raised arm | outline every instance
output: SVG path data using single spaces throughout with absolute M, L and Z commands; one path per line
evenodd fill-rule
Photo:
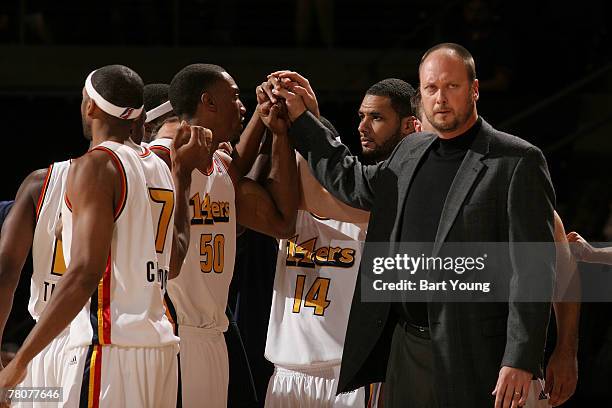
M 2 344 L 3 332 L 12 307 L 14 293 L 19 281 L 22 269 L 32 245 L 36 220 L 36 207 L 48 170 L 41 169 L 33 172 L 23 181 L 17 193 L 14 204 L 3 225 L 0 241 L 0 344 Z M 0 370 L 3 363 L 0 359 Z
M 347 205 L 337 199 L 324 188 L 314 177 L 305 159 L 300 154 L 296 154 L 297 160 L 300 197 L 298 208 L 310 212 L 319 216 L 345 222 L 358 223 L 367 223 L 369 219 L 369 212 L 354 208 Z
M 235 146 L 232 156 L 232 162 L 241 178 L 249 172 L 257 157 L 265 128 L 265 127 L 256 111 L 251 117 L 251 118 L 241 135 L 239 143 Z
M 234 175 L 236 190 L 236 207 L 238 223 L 251 229 L 279 238 L 287 238 L 294 232 L 296 218 L 298 195 L 296 182 L 297 178 L 297 172 L 294 153 L 286 133 L 286 122 L 280 118 L 280 105 L 275 104 L 265 115 L 272 132 L 272 155 L 270 172 L 263 186 L 245 177 L 238 178 Z M 233 172 L 233 165 L 229 172 Z
M 274 89 L 274 94 L 285 99 L 291 125 L 289 134 L 296 149 L 308 162 L 314 175 L 325 188 L 336 197 L 350 206 L 370 211 L 374 201 L 375 189 L 375 180 L 378 168 L 382 165 L 368 166 L 361 164 L 357 158 L 351 154 L 348 148 L 334 139 L 332 131 L 328 129 L 317 119 L 318 109 L 313 108 L 313 95 L 307 89 L 311 89 L 309 84 L 300 83 L 301 79 L 293 73 L 276 73 L 280 79 Z M 292 80 L 286 84 L 282 82 L 283 77 Z
M 184 121 L 180 127 L 171 147 L 172 171 L 175 193 L 175 207 L 172 248 L 170 260 L 169 280 L 178 276 L 189 246 L 190 236 L 189 195 L 191 184 L 191 178 L 193 170 L 200 165 L 204 168 L 208 167 L 212 158 L 211 146 L 212 142 L 212 134 L 210 130 L 199 126 L 190 126 Z

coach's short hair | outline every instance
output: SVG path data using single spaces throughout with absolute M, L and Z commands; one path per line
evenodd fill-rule
M 134 70 L 122 65 L 109 65 L 100 68 L 95 71 L 91 78 L 91 82 L 95 90 L 107 101 L 119 107 L 129 107 L 138 108 L 143 105 L 143 92 L 144 84 L 140 76 Z
M 461 58 L 465 66 L 470 84 L 473 83 L 476 78 L 476 71 L 474 58 L 468 50 L 462 46 L 458 44 L 454 43 L 442 43 L 434 46 L 427 50 L 423 55 L 419 64 L 419 72 L 423 63 L 429 55 L 438 50 L 443 49 L 449 50 L 456 55 Z
M 218 81 L 223 79 L 222 73 L 227 71 L 218 65 L 208 64 L 193 64 L 184 68 L 175 75 L 170 84 L 169 91 L 169 98 L 175 113 L 182 118 L 190 118 L 194 116 L 202 94 Z
M 402 118 L 415 115 L 411 104 L 411 99 L 415 92 L 414 88 L 408 83 L 400 79 L 394 78 L 387 78 L 373 85 L 367 90 L 366 95 L 370 95 L 388 97 L 395 112 Z

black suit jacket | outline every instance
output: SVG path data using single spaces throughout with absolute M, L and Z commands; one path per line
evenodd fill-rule
M 531 261 L 519 256 L 509 243 L 506 257 L 513 270 L 513 285 L 510 290 L 510 301 L 502 303 L 428 303 L 428 311 L 434 358 L 434 378 L 440 407 L 490 407 L 494 403 L 491 395 L 501 366 L 516 367 L 540 376 L 551 302 L 531 303 L 511 301 L 519 287 L 532 278 L 533 265 L 526 266 Z M 483 120 L 482 126 L 458 171 L 447 196 L 436 235 L 434 252 L 439 251 L 444 242 L 553 242 L 553 217 L 554 193 L 544 158 L 540 150 L 523 140 L 496 130 Z M 333 194 L 348 204 L 371 212 L 365 251 L 369 251 L 367 242 L 396 242 L 400 239 L 404 199 L 418 163 L 437 136 L 430 133 L 415 133 L 402 140 L 386 161 L 370 166 L 361 164 L 345 147 L 334 140 L 332 134 L 310 113 L 306 112 L 293 123 L 290 133 L 298 151 L 307 159 L 317 179 Z M 361 303 L 360 275 L 357 281 L 346 336 L 338 392 L 345 392 L 373 382 L 384 381 L 392 334 L 396 322 L 389 303 Z M 552 291 L 555 259 L 553 251 L 541 258 L 538 271 L 540 282 L 545 281 Z

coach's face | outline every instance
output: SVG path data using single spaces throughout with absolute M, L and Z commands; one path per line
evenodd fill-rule
M 410 118 L 400 118 L 398 113 L 393 109 L 390 98 L 385 96 L 366 95 L 362 102 L 358 113 L 360 120 L 358 128 L 364 158 L 373 162 L 385 159 L 404 136 L 413 131 L 411 125 Z
M 466 131 L 476 118 L 476 102 L 478 98 L 478 79 L 470 83 L 467 70 L 461 58 L 455 55 L 448 50 L 443 49 L 432 52 L 422 64 L 419 72 L 422 107 L 428 121 L 441 137 L 448 138 L 457 136 Z
M 226 72 L 222 72 L 223 79 L 216 82 L 214 86 L 213 91 L 219 122 L 219 126 L 221 133 L 218 137 L 220 142 L 231 141 L 235 141 L 239 138 L 242 131 L 244 118 L 246 110 L 239 97 L 240 92 L 235 80 Z

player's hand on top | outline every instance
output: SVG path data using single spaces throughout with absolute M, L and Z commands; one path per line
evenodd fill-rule
M 277 103 L 284 103 L 287 109 L 288 117 L 291 122 L 295 120 L 307 110 L 304 100 L 301 96 L 284 87 L 280 79 L 274 76 L 269 76 L 268 80 L 274 87 L 271 92 L 277 100 Z M 263 104 L 263 110 L 265 113 L 265 104 Z
M 297 72 L 285 70 L 277 71 L 269 75 L 269 78 L 274 78 L 279 81 L 281 86 L 295 94 L 301 96 L 307 109 L 318 118 L 320 117 L 320 113 L 316 96 L 308 80 Z
M 289 126 L 288 119 L 287 109 L 285 105 L 281 100 L 273 104 L 269 101 L 258 105 L 257 112 L 267 128 L 269 128 L 272 133 L 276 135 L 285 135 Z
M 256 88 L 256 98 L 258 104 L 262 104 L 265 102 L 269 101 L 272 103 L 277 103 L 277 98 L 273 93 L 274 83 L 269 80 L 264 82 L 263 82 L 258 86 Z

